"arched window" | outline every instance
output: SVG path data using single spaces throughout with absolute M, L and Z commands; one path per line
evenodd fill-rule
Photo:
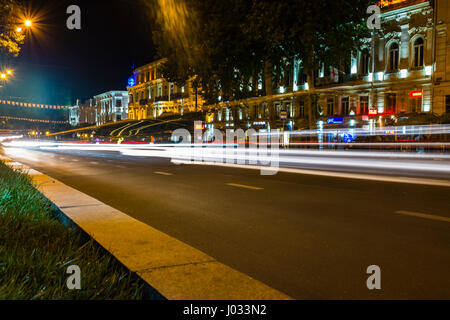
M 423 67 L 424 63 L 424 41 L 422 38 L 418 38 L 414 43 L 414 67 L 416 68 Z
M 398 70 L 399 56 L 399 47 L 398 43 L 394 43 L 390 46 L 389 51 L 389 71 L 396 71 Z

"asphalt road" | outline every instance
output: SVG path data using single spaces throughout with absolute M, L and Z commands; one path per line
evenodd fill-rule
M 176 165 L 163 158 L 134 157 L 105 152 L 63 151 L 43 151 L 7 148 L 7 155 L 94 197 L 212 256 L 218 260 L 267 284 L 297 299 L 403 299 L 420 298 L 431 299 L 450 298 L 450 216 L 449 187 L 349 179 L 324 176 L 283 173 L 271 176 L 261 176 L 257 170 L 222 167 L 187 165 Z M 369 265 L 378 265 L 381 269 L 381 290 L 368 290 L 366 286 L 367 275 L 366 270 Z

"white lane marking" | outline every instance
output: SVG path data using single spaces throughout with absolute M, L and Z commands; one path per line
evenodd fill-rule
M 156 174 L 169 176 L 174 175 L 172 173 L 157 171 L 153 172 Z
M 100 164 L 99 163 L 94 161 L 92 161 L 89 163 L 96 165 Z
M 398 214 L 412 216 L 417 217 L 434 220 L 446 222 L 449 222 L 450 224 L 450 218 L 446 217 L 439 216 L 421 213 L 408 211 L 399 210 L 394 213 Z
M 332 177 L 364 180 L 399 183 L 414 184 L 435 186 L 450 187 L 450 180 L 445 180 L 422 178 L 389 176 L 365 174 L 351 173 L 327 171 L 323 171 L 291 168 L 280 168 L 263 166 L 230 164 L 211 162 L 175 160 L 171 160 L 172 163 L 179 164 L 201 165 L 212 166 L 219 166 L 245 169 L 260 170 L 272 170 L 276 173 L 277 172 L 293 173 L 298 174 L 312 175 Z
M 231 183 L 227 183 L 227 185 L 237 187 L 249 189 L 254 190 L 261 190 L 265 188 L 251 186 L 239 184 Z
M 78 162 L 80 160 L 76 159 L 72 159 L 73 162 Z

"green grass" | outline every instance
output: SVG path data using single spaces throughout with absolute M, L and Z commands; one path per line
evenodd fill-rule
M 26 174 L 11 169 L 0 161 L 0 299 L 142 299 L 143 290 L 141 282 L 102 248 L 92 240 L 86 241 L 72 229 L 65 226 L 56 219 L 55 212 L 50 203 L 33 185 Z M 71 275 L 66 272 L 68 265 L 78 265 L 81 270 L 81 290 L 69 290 L 66 285 L 67 278 Z

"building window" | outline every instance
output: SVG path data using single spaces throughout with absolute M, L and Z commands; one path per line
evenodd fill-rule
M 450 95 L 446 95 L 446 113 L 450 113 Z
M 417 68 L 423 67 L 424 63 L 424 41 L 422 38 L 418 38 L 414 43 L 414 67 Z
M 361 96 L 360 99 L 360 114 L 368 114 L 369 104 L 369 97 L 367 96 Z
M 361 71 L 363 75 L 368 75 L 369 73 L 370 55 L 366 53 L 361 55 Z
M 399 56 L 399 47 L 398 43 L 394 43 L 390 46 L 389 51 L 389 71 L 396 71 L 398 70 Z
M 412 98 L 410 99 L 411 111 L 413 113 L 421 113 L 422 111 L 422 105 L 423 101 L 422 97 L 417 97 L 419 98 Z
M 395 113 L 396 107 L 396 94 L 392 93 L 390 93 L 386 95 L 386 103 L 385 112 L 389 114 L 391 114 Z
M 161 97 L 162 95 L 162 87 L 160 84 L 158 87 L 158 97 Z
M 327 101 L 327 115 L 334 115 L 334 98 L 328 98 Z
M 349 115 L 350 104 L 349 101 L 349 97 L 344 97 L 346 98 L 342 98 L 342 111 L 343 115 Z
M 450 96 L 445 96 L 445 111 L 446 113 L 450 113 Z

